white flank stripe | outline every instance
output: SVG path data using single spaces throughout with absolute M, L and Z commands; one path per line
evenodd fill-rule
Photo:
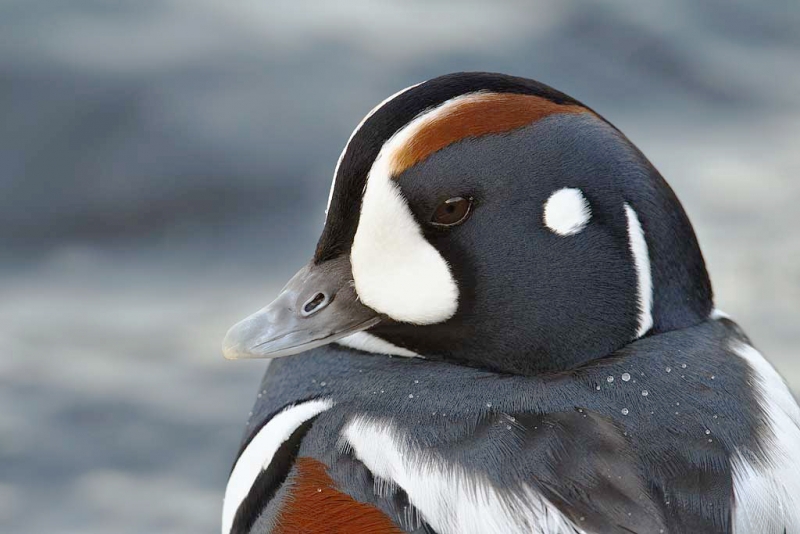
M 230 533 L 237 510 L 246 497 L 255 481 L 261 472 L 268 467 L 274 455 L 281 446 L 301 424 L 322 412 L 332 407 L 333 401 L 325 399 L 319 399 L 288 407 L 274 416 L 258 433 L 248 445 L 236 462 L 228 481 L 223 504 L 222 523 L 222 534 Z
M 625 209 L 628 224 L 629 246 L 633 256 L 638 279 L 639 325 L 636 336 L 638 338 L 645 334 L 653 325 L 652 310 L 653 295 L 651 266 L 647 244 L 638 216 L 634 210 L 626 202 Z
M 782 378 L 754 347 L 738 342 L 732 349 L 751 366 L 756 378 L 754 385 L 756 396 L 765 412 L 769 431 L 765 439 L 766 462 L 754 464 L 750 451 L 739 450 L 732 458 L 732 464 L 735 500 L 734 517 L 734 533 L 739 534 L 778 534 L 800 532 L 800 409 Z
M 420 357 L 418 354 L 402 347 L 397 346 L 367 332 L 358 332 L 336 341 L 339 345 L 371 353 L 400 356 L 405 357 Z
M 425 82 L 420 82 L 397 92 L 385 99 L 372 109 L 359 123 L 353 131 L 350 136 L 337 161 L 335 168 L 331 187 L 329 193 L 329 197 L 325 211 L 326 219 L 329 210 L 336 182 L 336 178 L 343 159 L 347 151 L 351 141 L 368 119 L 381 108 L 396 97 L 420 85 Z
M 423 519 L 439 534 L 481 534 L 492 533 L 515 534 L 574 534 L 581 531 L 542 496 L 528 488 L 513 495 L 502 495 L 483 477 L 474 474 L 456 464 L 443 464 L 440 459 L 421 450 L 411 448 L 390 421 L 378 421 L 359 416 L 352 419 L 342 431 L 343 440 L 352 448 L 355 454 L 376 477 L 400 487 L 407 493 L 409 501 L 418 509 Z

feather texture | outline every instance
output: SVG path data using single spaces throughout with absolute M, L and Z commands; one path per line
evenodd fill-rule
M 323 464 L 315 459 L 300 457 L 296 464 L 296 473 L 287 498 L 277 517 L 274 534 L 403 534 L 401 530 L 390 519 L 374 506 L 357 501 L 348 495 L 336 489 Z
M 389 358 L 332 346 L 272 363 L 259 390 L 267 391 L 256 403 L 252 434 L 266 426 L 258 418 L 273 417 L 285 405 L 322 394 L 334 404 L 315 418 L 299 446 L 299 457 L 316 460 L 314 469 L 302 471 L 296 463 L 281 490 L 261 505 L 262 514 L 251 533 L 274 533 L 290 499 L 299 500 L 295 488 L 332 490 L 296 505 L 323 518 L 330 503 L 334 525 L 353 501 L 368 506 L 352 516 L 379 521 L 376 510 L 402 532 L 518 532 L 620 534 L 637 532 L 750 534 L 792 532 L 800 520 L 796 495 L 800 436 L 797 432 L 798 408 L 778 376 L 747 342 L 734 322 L 720 318 L 677 332 L 644 338 L 610 357 L 570 373 L 539 377 L 512 376 L 414 358 Z

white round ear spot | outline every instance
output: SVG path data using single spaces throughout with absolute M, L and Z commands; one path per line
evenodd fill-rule
M 578 233 L 586 226 L 591 217 L 591 212 L 588 202 L 580 190 L 576 188 L 564 188 L 554 192 L 548 199 L 544 206 L 544 223 L 550 230 L 559 235 L 566 236 Z

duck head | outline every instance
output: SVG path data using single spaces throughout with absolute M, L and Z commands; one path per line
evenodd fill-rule
M 325 222 L 313 259 L 294 276 L 274 302 L 231 328 L 222 347 L 227 358 L 278 357 L 297 353 L 332 342 L 370 352 L 430 358 L 507 373 L 528 374 L 563 371 L 607 355 L 640 338 L 690 326 L 705 320 L 713 308 L 711 285 L 693 229 L 679 201 L 659 173 L 625 136 L 592 110 L 564 94 L 532 80 L 491 73 L 457 73 L 430 80 L 397 93 L 372 110 L 353 133 L 336 166 Z

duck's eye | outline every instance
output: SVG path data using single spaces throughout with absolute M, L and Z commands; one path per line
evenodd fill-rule
M 472 198 L 459 197 L 455 197 L 447 200 L 440 204 L 435 210 L 431 219 L 431 224 L 437 227 L 445 228 L 455 226 L 464 222 L 470 216 L 472 205 Z

